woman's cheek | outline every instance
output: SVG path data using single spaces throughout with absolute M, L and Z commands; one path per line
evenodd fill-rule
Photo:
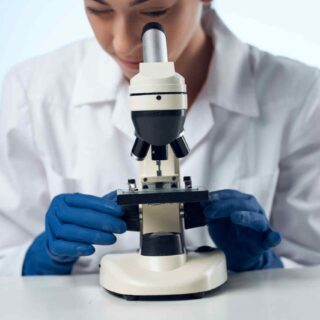
M 176 30 L 171 32 L 167 33 L 167 43 L 168 47 L 169 57 L 172 61 L 176 61 L 185 48 L 188 42 L 189 37 L 188 39 L 186 36 L 181 36 L 181 34 L 185 34 L 186 30 L 180 29 L 173 26 L 172 30 Z
M 110 53 L 111 53 L 110 49 L 112 46 L 112 36 L 110 33 L 106 32 L 106 29 L 104 28 L 98 28 L 100 29 L 96 29 L 95 34 L 97 40 L 102 48 L 106 51 Z

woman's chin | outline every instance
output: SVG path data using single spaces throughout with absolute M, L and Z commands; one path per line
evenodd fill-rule
M 126 70 L 122 68 L 122 72 L 124 76 L 127 80 L 131 80 L 131 78 L 133 78 L 137 73 L 138 75 L 139 70 L 131 71 Z

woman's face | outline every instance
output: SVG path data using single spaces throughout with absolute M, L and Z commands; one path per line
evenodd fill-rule
M 160 23 L 163 27 L 167 36 L 169 61 L 176 61 L 183 59 L 183 52 L 192 41 L 201 26 L 200 22 L 202 9 L 202 2 L 209 2 L 202 0 L 85 0 L 86 11 L 88 18 L 96 37 L 102 48 L 112 56 L 119 64 L 126 78 L 129 79 L 138 72 L 139 63 L 143 58 L 141 35 L 143 28 L 148 22 L 155 21 Z

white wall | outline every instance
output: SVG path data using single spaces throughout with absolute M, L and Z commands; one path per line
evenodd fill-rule
M 92 32 L 87 21 L 84 11 L 83 4 L 83 0 L 0 0 L 0 83 L 4 75 L 11 66 L 26 59 L 46 52 L 68 43 L 84 37 L 91 36 Z
M 320 0 L 216 0 L 216 8 L 234 32 L 240 36 L 243 40 L 249 42 L 269 51 L 298 59 L 312 65 L 320 66 Z M 4 75 L 11 66 L 30 57 L 43 53 L 75 40 L 93 35 L 85 16 L 83 6 L 83 0 L 0 0 L 0 84 Z
M 243 40 L 273 53 L 287 56 L 315 66 L 320 67 L 320 0 L 216 0 L 216 6 L 218 10 L 231 29 Z

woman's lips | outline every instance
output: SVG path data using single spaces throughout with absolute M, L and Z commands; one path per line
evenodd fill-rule
M 126 68 L 132 70 L 138 70 L 139 68 L 140 61 L 130 61 L 124 60 L 118 57 L 117 58 L 117 59 L 121 65 L 122 65 Z

